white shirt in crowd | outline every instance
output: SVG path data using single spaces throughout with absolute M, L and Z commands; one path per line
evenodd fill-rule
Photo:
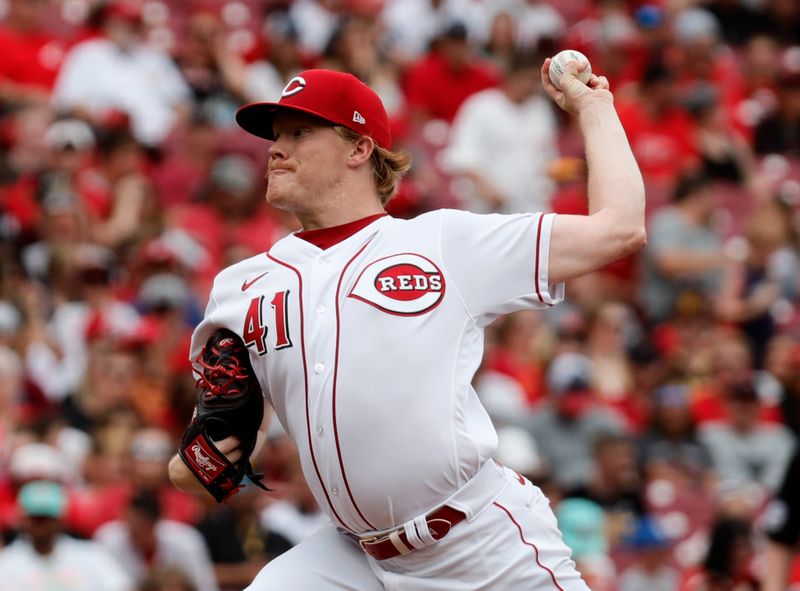
M 77 45 L 67 54 L 53 92 L 53 103 L 56 109 L 66 109 L 78 107 L 88 110 L 93 116 L 101 117 L 106 113 L 117 109 L 130 114 L 134 134 L 138 140 L 147 145 L 157 145 L 164 139 L 172 127 L 175 120 L 175 109 L 189 98 L 190 91 L 177 68 L 167 55 L 143 44 L 136 46 L 128 51 L 124 51 L 107 39 L 93 39 Z
M 87 328 L 93 313 L 89 305 L 84 302 L 65 302 L 58 306 L 48 324 L 48 333 L 52 340 L 59 345 L 59 349 L 55 351 L 47 341 L 34 341 L 29 344 L 25 352 L 25 367 L 30 378 L 44 393 L 50 401 L 59 402 L 78 389 L 85 377 L 88 358 L 88 346 L 86 340 Z M 130 334 L 139 322 L 139 314 L 133 306 L 124 302 L 110 301 L 103 310 L 103 319 L 110 334 Z
M 27 539 L 20 537 L 6 548 L 0 551 L 0 591 L 131 591 L 135 588 L 133 582 L 107 550 L 95 542 L 77 540 L 62 535 L 56 542 L 52 553 L 44 556 L 37 553 Z
M 260 517 L 262 525 L 266 530 L 279 534 L 295 545 L 299 543 L 330 521 L 329 517 L 321 511 L 306 513 L 300 511 L 296 505 L 287 501 L 278 501 L 270 504 L 262 510 Z
M 500 213 L 519 213 L 550 210 L 550 198 L 555 187 L 547 172 L 548 167 L 557 156 L 556 119 L 549 102 L 542 96 L 536 95 L 519 104 L 511 101 L 501 89 L 489 89 L 472 95 L 460 108 L 452 127 L 449 144 L 443 155 L 445 166 L 455 174 L 471 170 L 479 173 L 503 194 L 505 203 L 500 209 Z M 477 213 L 489 212 L 486 202 L 470 191 L 464 191 L 464 208 Z
M 380 18 L 387 30 L 386 35 L 387 45 L 408 59 L 419 58 L 428 50 L 431 40 L 449 25 L 458 21 L 466 27 L 470 41 L 478 45 L 483 44 L 488 36 L 488 25 L 487 12 L 482 3 L 469 0 L 444 0 L 436 6 L 429 0 L 387 0 Z
M 95 534 L 95 540 L 104 546 L 114 555 L 130 577 L 138 583 L 143 581 L 152 567 L 161 567 L 174 569 L 183 573 L 192 583 L 196 591 L 219 591 L 210 556 L 201 534 L 191 526 L 168 520 L 160 520 L 155 527 L 157 550 L 152 565 L 148 565 L 132 544 L 128 527 L 123 521 L 114 521 L 99 528 Z

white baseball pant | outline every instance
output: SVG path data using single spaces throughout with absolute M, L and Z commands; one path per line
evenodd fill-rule
M 378 561 L 366 555 L 354 540 L 342 534 L 331 523 L 264 567 L 246 591 L 468 591 L 589 591 L 570 557 L 571 552 L 564 543 L 548 500 L 539 488 L 510 470 L 505 468 L 505 478 L 510 482 L 498 496 L 471 519 L 458 524 L 443 538 L 431 545 L 391 559 Z

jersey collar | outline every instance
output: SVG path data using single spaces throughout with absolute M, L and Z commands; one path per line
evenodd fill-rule
M 297 232 L 293 235 L 312 244 L 322 250 L 325 250 L 345 240 L 378 219 L 389 215 L 385 212 L 372 215 L 341 225 L 330 227 Z

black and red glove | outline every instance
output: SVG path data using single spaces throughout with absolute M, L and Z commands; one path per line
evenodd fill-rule
M 241 482 L 245 476 L 254 484 L 265 490 L 270 490 L 262 483 L 263 475 L 254 472 L 249 459 L 256 445 L 257 435 L 264 413 L 262 392 L 251 365 L 248 351 L 239 336 L 227 329 L 217 329 L 210 336 L 204 348 L 196 361 L 202 370 L 196 386 L 201 390 L 198 394 L 192 419 L 183 434 L 179 450 L 180 457 L 200 482 L 217 501 L 221 502 L 236 492 L 243 486 Z M 240 442 L 241 458 L 232 463 L 213 443 L 234 435 Z

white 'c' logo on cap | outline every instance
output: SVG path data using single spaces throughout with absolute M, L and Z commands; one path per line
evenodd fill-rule
M 304 78 L 299 76 L 296 76 L 290 80 L 284 88 L 282 92 L 281 97 L 288 97 L 298 93 L 304 89 L 307 84 Z

